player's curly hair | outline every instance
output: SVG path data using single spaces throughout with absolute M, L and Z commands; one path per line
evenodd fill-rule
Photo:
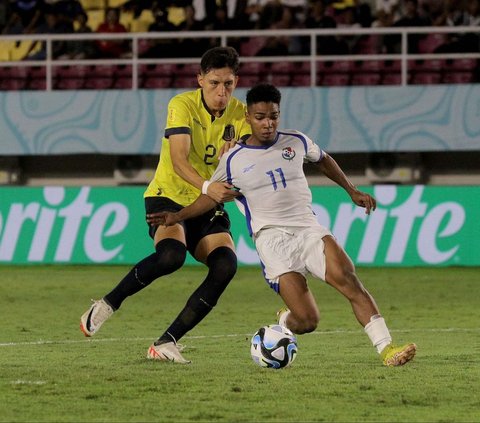
M 279 90 L 274 86 L 266 83 L 262 83 L 255 86 L 248 91 L 246 95 L 246 100 L 247 106 L 261 102 L 274 103 L 280 105 L 281 98 L 281 94 Z
M 236 76 L 239 70 L 239 56 L 237 51 L 232 47 L 215 47 L 206 51 L 203 55 L 201 59 L 200 66 L 202 73 L 207 73 L 213 69 L 219 69 L 227 67 L 231 69 Z

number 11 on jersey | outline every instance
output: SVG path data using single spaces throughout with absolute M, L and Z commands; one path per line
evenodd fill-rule
M 270 177 L 274 191 L 275 190 L 276 191 L 278 186 L 277 183 L 276 176 L 280 176 L 281 182 L 283 186 L 283 188 L 286 188 L 286 181 L 283 172 L 281 168 L 278 168 L 273 171 L 271 170 L 265 173 Z M 278 175 L 275 174 L 278 173 Z

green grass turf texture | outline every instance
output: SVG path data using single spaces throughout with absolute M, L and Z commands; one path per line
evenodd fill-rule
M 376 300 L 397 343 L 417 342 L 418 356 L 405 367 L 385 368 L 353 314 L 347 301 L 332 288 L 317 280 L 309 281 L 321 310 L 321 322 L 316 332 L 299 337 L 299 354 L 291 367 L 281 370 L 263 369 L 254 364 L 249 353 L 251 335 L 262 325 L 274 323 L 276 310 L 282 305 L 281 299 L 268 288 L 258 267 L 242 267 L 213 312 L 181 341 L 188 346 L 183 354 L 194 362 L 187 366 L 148 361 L 145 357 L 148 346 L 169 324 L 206 273 L 203 267 L 190 267 L 158 280 L 134 297 L 130 297 L 94 338 L 86 339 L 79 329 L 79 317 L 88 308 L 91 298 L 99 298 L 112 288 L 128 269 L 124 267 L 90 266 L 58 266 L 18 267 L 2 266 L 0 283 L 1 326 L 0 341 L 0 422 L 373 422 L 480 422 L 480 369 L 479 268 L 359 268 L 359 275 Z

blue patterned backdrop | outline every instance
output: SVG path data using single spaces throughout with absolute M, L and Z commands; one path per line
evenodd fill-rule
M 480 150 L 480 85 L 444 85 L 438 86 L 316 88 L 282 88 L 282 127 L 298 129 L 307 134 L 329 152 L 410 151 Z M 79 153 L 158 154 L 166 116 L 166 107 L 170 98 L 180 90 L 151 90 L 32 92 L 0 92 L 0 155 L 31 155 Z M 243 100 L 247 90 L 238 88 L 235 95 Z

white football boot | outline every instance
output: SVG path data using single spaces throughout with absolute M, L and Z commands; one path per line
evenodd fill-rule
M 189 364 L 192 362 L 190 360 L 186 360 L 179 352 L 183 350 L 183 346 L 177 344 L 172 341 L 158 345 L 152 344 L 149 348 L 147 354 L 147 358 L 150 359 L 162 361 L 169 361 L 174 363 L 183 364 Z
M 93 303 L 92 305 L 81 317 L 80 328 L 86 337 L 91 337 L 99 330 L 102 325 L 114 312 L 111 306 L 110 306 L 102 299 L 96 301 L 92 299 Z

